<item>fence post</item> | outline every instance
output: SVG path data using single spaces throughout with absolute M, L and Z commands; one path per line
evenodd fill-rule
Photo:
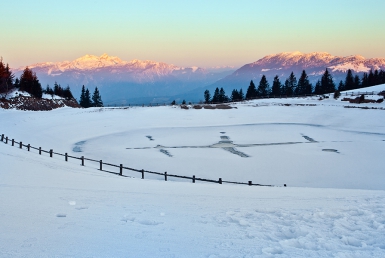
M 19 147 L 21 150 L 22 148 L 22 142 L 20 140 Z
M 8 144 L 8 137 L 6 137 L 6 144 Z
M 81 156 L 81 166 L 84 166 L 84 156 Z
M 142 168 L 141 172 L 142 176 L 142 179 L 144 179 L 144 170 Z
M 193 183 L 195 183 L 195 175 L 193 175 L 192 182 Z
M 120 176 L 122 176 L 123 170 L 123 164 L 120 164 Z
M 68 162 L 68 153 L 65 153 L 65 161 Z
M 248 181 L 248 185 L 251 186 L 252 185 L 252 181 Z
M 12 146 L 14 146 L 14 139 L 12 139 Z
M 102 170 L 102 160 L 99 161 L 100 165 L 100 170 Z
M 50 149 L 50 156 L 52 159 L 53 155 L 53 149 Z
M 2 142 L 4 139 L 4 134 L 2 134 L 1 139 Z
M 164 172 L 165 181 L 167 181 L 167 172 Z
M 42 153 L 41 148 L 41 147 L 39 147 L 39 155 L 41 155 L 41 151 Z
M 27 147 L 28 151 L 30 151 L 30 144 L 28 144 Z
M 219 184 L 222 184 L 222 178 L 219 178 Z

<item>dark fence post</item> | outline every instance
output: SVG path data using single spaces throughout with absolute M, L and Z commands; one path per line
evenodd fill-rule
M 28 151 L 30 151 L 30 144 L 28 144 L 27 147 Z
M 81 156 L 81 166 L 84 166 L 84 156 Z
M 6 144 L 8 144 L 8 137 L 6 137 Z
M 52 159 L 53 155 L 53 149 L 50 149 L 50 156 Z
M 142 179 L 144 179 L 144 170 L 142 168 L 141 172 L 142 176 Z
M 41 155 L 42 149 L 41 151 L 41 147 L 39 147 L 39 155 Z
M 2 134 L 1 139 L 2 142 L 4 139 L 4 134 Z
M 14 146 L 14 139 L 12 139 L 12 146 Z
M 123 164 L 120 164 L 120 176 L 122 176 L 123 170 Z
M 68 162 L 68 153 L 65 153 L 65 161 Z
M 195 175 L 193 175 L 192 182 L 193 183 L 195 183 Z
M 222 178 L 219 178 L 219 184 L 222 184 Z
M 21 150 L 22 148 L 22 142 L 20 140 L 19 147 Z
M 167 172 L 164 172 L 165 181 L 167 181 Z
M 251 186 L 252 185 L 252 181 L 248 181 L 248 185 Z
M 100 165 L 100 170 L 102 170 L 102 160 L 99 161 Z

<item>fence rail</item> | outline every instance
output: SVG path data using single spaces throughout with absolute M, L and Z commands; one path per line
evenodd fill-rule
M 221 178 L 217 180 L 197 177 L 195 175 L 191 176 L 186 176 L 173 174 L 169 174 L 166 172 L 160 172 L 150 171 L 142 169 L 138 169 L 127 167 L 122 164 L 118 165 L 105 162 L 98 160 L 87 158 L 83 156 L 79 157 L 72 156 L 67 153 L 63 154 L 62 153 L 54 152 L 52 148 L 48 151 L 44 150 L 40 147 L 34 147 L 29 144 L 23 144 L 22 141 L 18 142 L 13 139 L 12 140 L 7 136 L 1 133 L 1 142 L 8 144 L 11 142 L 11 146 L 15 146 L 21 149 L 24 147 L 29 151 L 33 149 L 38 151 L 41 156 L 43 152 L 49 154 L 52 159 L 53 155 L 64 156 L 67 163 L 69 158 L 73 159 L 80 160 L 82 166 L 85 166 L 85 161 L 89 161 L 94 162 L 99 164 L 99 171 L 110 173 L 121 176 L 128 177 L 123 174 L 124 170 L 128 170 L 136 172 L 141 174 L 141 179 L 145 179 L 144 178 L 145 173 L 149 174 L 158 175 L 164 177 L 164 180 L 167 181 L 169 177 L 190 180 L 194 183 L 197 181 L 214 183 L 221 184 L 223 183 L 253 186 L 267 186 L 271 187 L 274 185 L 256 184 L 251 182 L 253 181 L 244 182 L 226 181 Z M 103 166 L 108 166 L 112 167 L 119 168 L 119 172 L 108 171 L 103 169 Z

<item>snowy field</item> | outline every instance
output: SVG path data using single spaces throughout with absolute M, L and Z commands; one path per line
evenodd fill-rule
M 124 109 L 102 108 L 80 109 L 64 108 L 47 112 L 0 110 L 0 133 L 32 146 L 80 157 L 85 157 L 132 168 L 207 178 L 275 185 L 270 187 L 204 183 L 171 178 L 166 183 L 162 176 L 146 175 L 143 181 L 139 174 L 125 170 L 123 177 L 97 171 L 98 164 L 86 161 L 84 168 L 77 159 L 65 162 L 63 157 L 56 155 L 51 158 L 45 152 L 41 157 L 36 150 L 27 151 L 0 142 L 0 257 L 385 257 L 385 172 L 383 161 L 385 142 L 385 110 L 377 109 L 343 108 L 347 106 L 384 108 L 385 104 L 352 104 L 332 99 L 307 98 L 303 99 L 273 99 L 234 104 L 232 110 L 184 110 L 178 107 L 140 107 Z M 372 90 L 379 91 L 385 87 L 381 85 Z M 109 167 L 109 171 L 118 172 L 117 168 Z

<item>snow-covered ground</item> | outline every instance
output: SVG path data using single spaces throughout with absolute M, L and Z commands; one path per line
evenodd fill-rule
M 274 99 L 235 104 L 232 110 L 185 110 L 178 107 L 141 107 L 124 109 L 102 108 L 80 109 L 64 108 L 47 112 L 0 110 L 0 133 L 33 146 L 75 156 L 80 156 L 140 169 L 213 179 L 270 184 L 276 187 L 266 187 L 205 183 L 171 178 L 166 182 L 159 176 L 146 174 L 143 181 L 136 172 L 123 171 L 127 178 L 98 171 L 98 164 L 86 161 L 84 168 L 77 159 L 65 162 L 63 157 L 56 155 L 51 158 L 45 152 L 41 157 L 36 150 L 27 151 L 0 142 L 0 257 L 321 257 L 385 257 L 385 175 L 382 163 L 385 144 L 385 110 L 375 109 L 343 108 L 348 105 L 384 108 L 385 104 L 352 104 L 332 99 Z M 118 172 L 118 168 L 108 167 L 111 171 Z M 227 150 L 222 147 L 233 147 L 234 151 Z

